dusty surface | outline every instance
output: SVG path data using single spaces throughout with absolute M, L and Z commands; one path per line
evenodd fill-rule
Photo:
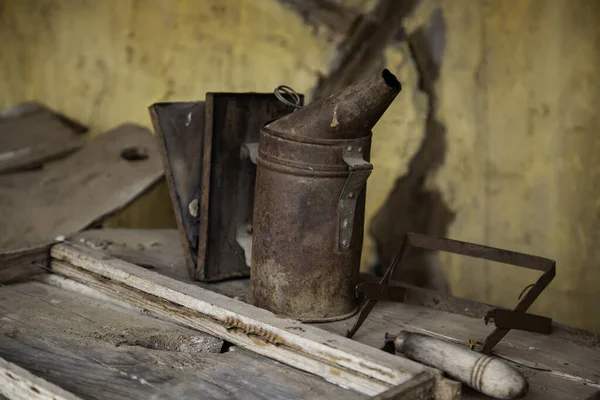
M 0 286 L 0 356 L 61 387 L 85 399 L 115 399 L 122 400 L 134 398 L 161 399 L 230 399 L 361 398 L 356 394 L 327 383 L 319 378 L 236 347 L 224 346 L 221 340 L 181 326 L 154 318 L 130 308 L 124 308 L 100 297 L 90 297 L 70 291 L 68 286 L 56 287 L 40 282 L 27 282 L 8 286 Z
M 245 279 L 235 279 L 222 282 L 207 284 L 196 281 L 192 281 L 186 269 L 184 252 L 177 231 L 173 229 L 131 229 L 115 228 L 113 229 L 97 229 L 84 231 L 72 236 L 68 240 L 99 250 L 104 251 L 115 257 L 157 272 L 178 280 L 194 284 L 237 299 L 245 299 L 248 293 L 248 289 Z
M 509 361 L 528 378 L 530 385 L 529 399 L 586 399 L 590 396 L 597 396 L 600 392 L 600 335 L 554 324 L 551 336 L 513 330 L 494 348 L 494 354 Z M 429 334 L 467 346 L 470 340 L 482 340 L 494 329 L 479 319 L 406 304 L 379 302 L 361 328 L 353 338 L 358 341 L 379 348 L 383 346 L 385 332 L 395 333 L 403 329 Z M 94 230 L 77 236 L 88 241 L 111 239 L 112 245 L 104 249 L 110 253 L 114 250 L 119 251 L 118 242 L 126 242 L 130 250 L 129 257 L 143 259 L 144 255 L 153 253 L 160 245 L 134 250 L 136 243 L 169 243 L 178 236 L 175 230 L 154 231 L 134 230 Z M 343 336 L 352 325 L 356 317 L 341 321 L 315 325 Z M 234 280 L 206 286 L 226 294 L 239 291 L 239 284 L 248 286 L 247 280 Z M 172 273 L 174 267 L 154 256 L 145 259 L 159 273 Z M 185 271 L 185 263 L 182 254 L 171 259 L 180 271 Z M 465 390 L 465 399 L 485 399 L 473 391 Z M 175 246 L 168 246 L 176 256 Z
M 441 232 L 429 210 L 448 210 L 455 215 L 447 230 L 449 237 L 527 252 L 556 259 L 559 273 L 547 292 L 536 303 L 534 311 L 586 329 L 600 329 L 597 310 L 600 254 L 598 225 L 599 170 L 598 101 L 600 96 L 596 67 L 599 63 L 599 2 L 595 0 L 568 1 L 521 0 L 503 1 L 422 1 L 424 9 L 406 24 L 411 28 L 429 22 L 428 12 L 439 7 L 446 27 L 440 76 L 435 87 L 439 98 L 437 116 L 446 129 L 443 164 L 411 186 L 414 209 L 398 207 L 397 220 L 406 221 L 417 215 L 425 216 L 405 228 L 422 232 Z M 127 2 L 41 1 L 3 1 L 0 30 L 2 53 L 15 55 L 0 59 L 0 108 L 35 98 L 89 125 L 94 134 L 128 120 L 151 127 L 147 107 L 155 101 L 198 100 L 208 91 L 271 91 L 282 83 L 309 95 L 322 73 L 326 73 L 338 36 L 276 1 L 210 0 L 198 7 L 194 2 L 176 1 L 167 7 L 161 1 Z M 424 142 L 429 99 L 419 86 L 419 75 L 406 44 L 390 46 L 385 53 L 385 64 L 402 82 L 404 90 L 374 130 L 372 157 L 374 171 L 367 184 L 367 221 L 372 219 L 402 177 L 413 178 L 410 166 Z M 442 260 L 456 294 L 513 307 L 519 292 L 538 275 L 446 255 Z M 165 185 L 111 221 L 113 225 L 144 227 L 175 227 Z M 376 261 L 374 242 L 367 236 L 364 255 L 365 267 Z M 374 1 L 351 1 L 356 10 Z
M 58 238 L 72 234 L 104 219 L 109 215 L 124 207 L 145 191 L 157 183 L 163 174 L 160 160 L 153 136 L 150 131 L 138 125 L 123 124 L 108 132 L 87 142 L 81 149 L 70 156 L 57 161 L 41 169 L 0 176 L 0 219 L 2 223 L 0 230 L 0 249 L 4 251 L 50 242 Z M 130 160 L 122 158 L 122 152 L 129 149 L 143 149 L 147 154 L 147 158 L 140 160 Z
M 5 335 L 15 338 L 22 334 L 44 337 L 61 337 L 61 340 L 78 342 L 81 346 L 137 346 L 149 349 L 180 352 L 195 354 L 204 353 L 220 353 L 224 341 L 205 334 L 145 316 L 131 310 L 124 309 L 114 304 L 91 299 L 83 296 L 73 296 L 68 293 L 62 293 L 59 289 L 37 281 L 0 287 L 0 305 L 4 311 L 13 311 L 8 313 L 3 312 L 1 330 Z M 42 307 L 53 311 L 45 316 L 44 311 Z M 18 313 L 18 319 L 12 318 L 12 313 Z M 12 306 L 18 303 L 19 307 L 18 312 Z

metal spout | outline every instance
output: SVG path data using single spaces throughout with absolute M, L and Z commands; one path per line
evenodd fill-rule
M 401 84 L 389 70 L 385 69 L 381 72 L 376 74 L 365 80 L 357 82 L 333 94 L 327 98 L 318 100 L 267 125 L 268 130 L 312 138 L 327 139 L 355 139 L 368 135 L 372 128 L 378 121 L 401 90 Z

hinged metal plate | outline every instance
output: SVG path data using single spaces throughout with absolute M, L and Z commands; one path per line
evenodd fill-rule
M 255 154 L 252 143 L 258 143 L 261 125 L 291 113 L 295 108 L 281 103 L 273 93 L 207 93 L 205 102 L 182 102 L 153 104 L 150 109 L 161 152 L 166 177 L 186 258 L 190 278 L 202 281 L 216 281 L 238 277 L 247 277 L 250 272 L 244 244 L 248 240 L 240 242 L 244 230 L 251 231 L 254 200 L 254 185 L 256 169 L 253 159 Z M 299 95 L 302 103 L 303 96 Z

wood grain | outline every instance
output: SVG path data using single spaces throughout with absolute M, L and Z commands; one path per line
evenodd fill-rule
M 248 283 L 246 279 L 238 279 L 221 282 L 204 283 L 192 279 L 186 271 L 184 251 L 181 244 L 176 229 L 136 229 L 116 228 L 114 229 L 96 229 L 83 231 L 71 236 L 70 240 L 89 247 L 103 251 L 116 258 L 138 265 L 182 282 L 188 283 L 231 297 L 239 299 L 245 299 L 248 293 Z
M 82 133 L 87 132 L 87 127 L 47 108 L 41 104 L 32 102 L 33 103 L 23 103 L 7 109 L 0 110 L 0 173 L 14 172 L 40 166 L 46 162 L 65 156 L 81 147 L 86 139 Z
M 4 284 L 24 280 L 38 274 L 46 272 L 45 268 L 49 268 L 50 260 L 50 248 L 53 243 L 49 243 L 36 246 L 4 252 L 0 253 L 0 284 Z
M 480 392 L 497 399 L 514 399 L 524 397 L 528 391 L 528 385 L 526 380 L 516 369 L 500 358 L 472 351 L 466 347 L 424 334 L 405 331 L 401 331 L 393 340 L 396 350 L 405 356 L 416 361 L 444 371 L 448 376 L 473 388 Z
M 596 369 L 599 360 L 600 338 L 595 334 L 554 323 L 553 333 L 549 336 L 513 331 L 495 349 L 498 356 L 516 360 L 510 363 L 525 375 L 531 389 L 525 399 L 586 399 L 600 394 L 599 389 L 594 386 L 594 380 L 600 375 Z M 385 332 L 394 334 L 403 329 L 424 333 L 465 345 L 470 338 L 474 340 L 483 339 L 493 328 L 484 324 L 481 318 L 458 315 L 439 310 L 398 303 L 380 302 L 353 339 L 379 349 L 383 346 Z M 152 266 L 154 271 L 178 279 L 173 271 L 183 271 L 184 260 L 181 249 L 178 245 L 176 230 L 112 230 L 92 230 L 79 233 L 76 237 L 85 237 L 88 242 L 79 242 L 93 247 L 104 240 L 110 240 L 112 244 L 103 250 L 120 258 L 120 246 L 127 247 L 127 260 L 135 263 L 135 259 L 142 260 Z M 247 292 L 248 280 L 233 280 L 211 284 L 195 284 L 233 297 Z M 341 335 L 354 323 L 353 319 L 329 324 L 315 325 Z M 465 387 L 462 394 L 464 399 L 486 399 L 490 398 Z M 579 375 L 591 367 L 591 373 L 586 376 Z M 185 273 L 179 277 L 192 283 Z M 150 246 L 153 242 L 161 245 Z M 483 316 L 475 309 L 475 314 Z
M 125 206 L 157 182 L 162 175 L 162 170 L 154 139 L 148 130 L 136 125 L 122 125 L 113 130 L 88 141 L 82 149 L 70 157 L 60 160 L 41 170 L 0 176 L 0 249 L 9 250 L 52 241 L 59 235 L 65 236 L 80 230 L 98 221 Z M 135 147 L 147 152 L 147 159 L 132 161 L 121 158 L 121 152 L 125 149 Z
M 0 356 L 84 399 L 220 399 L 299 399 L 308 397 L 340 399 L 358 399 L 362 396 L 322 381 L 318 378 L 234 346 L 224 353 L 219 353 L 220 345 L 216 350 L 195 345 L 202 340 L 222 341 L 172 323 L 154 318 L 140 309 L 122 307 L 101 294 L 92 295 L 91 289 L 81 293 L 75 286 L 77 282 L 64 283 L 55 287 L 43 282 L 28 282 L 16 285 L 0 287 Z M 48 277 L 61 278 L 49 273 Z
M 104 290 L 162 315 L 229 341 L 258 353 L 320 376 L 333 383 L 370 395 L 376 394 L 396 385 L 409 381 L 420 372 L 431 371 L 432 377 L 431 384 L 435 384 L 436 372 L 419 364 L 393 356 L 338 335 L 331 335 L 320 329 L 295 321 L 277 317 L 267 311 L 185 283 L 179 282 L 144 269 L 112 258 L 102 253 L 72 244 L 59 244 L 52 248 L 52 268 L 60 274 Z
M 32 374 L 28 371 L 12 363 L 0 358 L 0 398 L 4 396 L 11 400 L 78 400 L 78 397 Z
M 495 348 L 492 354 L 510 362 L 529 380 L 529 392 L 525 399 L 551 399 L 584 398 L 594 395 L 600 395 L 600 347 L 597 335 L 554 324 L 552 335 L 537 334 L 513 330 Z M 469 339 L 476 341 L 485 338 L 494 327 L 484 325 L 483 320 L 408 304 L 387 302 L 379 302 L 354 337 L 357 341 L 377 347 L 383 347 L 385 332 L 395 334 L 402 330 L 412 331 L 426 334 L 468 347 Z M 355 321 L 351 320 L 318 325 L 323 329 L 340 334 L 346 331 Z M 471 391 L 464 389 L 464 398 L 469 398 Z M 552 392 L 549 387 L 561 388 Z M 570 392 L 574 397 L 564 396 Z

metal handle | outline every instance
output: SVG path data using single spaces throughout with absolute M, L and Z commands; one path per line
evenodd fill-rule
M 340 195 L 338 206 L 338 251 L 349 251 L 352 237 L 356 206 L 358 198 L 364 188 L 373 168 L 372 164 L 364 160 L 364 150 L 361 145 L 355 142 L 347 142 L 343 150 L 342 157 L 344 161 L 349 167 L 350 172 Z

